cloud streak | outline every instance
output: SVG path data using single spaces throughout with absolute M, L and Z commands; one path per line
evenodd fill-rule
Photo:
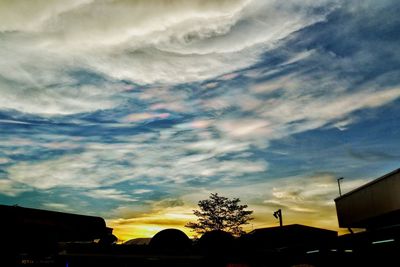
M 110 98 L 120 90 L 107 80 L 127 80 L 140 84 L 162 83 L 173 84 L 204 80 L 247 67 L 257 62 L 262 53 L 293 32 L 322 19 L 330 11 L 328 7 L 325 12 L 315 12 L 323 3 L 298 5 L 294 2 L 284 6 L 277 1 L 267 1 L 263 3 L 256 1 L 185 1 L 177 0 L 166 3 L 162 1 L 91 1 L 83 0 L 66 3 L 62 1 L 54 1 L 50 4 L 40 1 L 33 6 L 19 1 L 2 3 L 1 34 L 6 38 L 0 44 L 2 61 L 0 65 L 1 83 L 0 89 L 3 96 L 0 107 L 29 113 L 55 115 L 89 112 L 98 109 L 111 109 L 122 102 Z M 104 76 L 106 80 L 89 87 L 86 82 L 71 75 L 76 69 Z M 36 101 L 26 97 L 28 92 Z

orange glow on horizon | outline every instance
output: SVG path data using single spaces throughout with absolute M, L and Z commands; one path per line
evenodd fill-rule
M 170 226 L 172 225 L 165 225 L 159 224 L 161 225 L 137 224 L 131 224 L 123 227 L 119 226 L 114 226 L 113 234 L 117 236 L 120 243 L 125 242 L 131 239 L 140 238 L 151 238 L 160 231 L 165 229 L 172 228 L 178 229 L 182 231 L 191 238 L 195 237 L 195 233 L 186 228 L 182 225 Z M 113 227 L 113 223 L 110 223 L 110 226 Z
M 133 218 L 123 219 L 124 218 L 107 220 L 107 225 L 114 229 L 113 234 L 117 236 L 120 242 L 124 242 L 131 239 L 138 238 L 148 238 L 153 236 L 160 231 L 169 228 L 173 228 L 181 230 L 190 237 L 197 235 L 188 228 L 183 226 L 190 221 L 195 221 L 196 217 L 192 213 L 192 207 L 169 207 L 162 210 L 156 211 Z
M 196 217 L 191 213 L 194 208 L 185 206 L 181 207 L 167 208 L 153 213 L 145 214 L 135 218 L 121 219 L 113 219 L 107 220 L 107 226 L 114 228 L 113 232 L 118 238 L 120 243 L 137 238 L 150 238 L 160 231 L 165 229 L 172 228 L 178 229 L 182 231 L 191 238 L 199 235 L 183 225 L 191 221 L 196 221 Z M 314 227 L 338 231 L 339 235 L 348 233 L 348 229 L 340 229 L 337 224 L 336 214 L 330 214 L 321 210 L 319 213 L 313 214 L 297 212 L 296 213 L 288 212 L 284 213 L 283 221 L 284 225 L 295 224 L 301 224 Z M 270 214 L 264 211 L 255 211 L 255 215 L 263 214 L 263 216 L 257 216 L 248 224 L 242 228 L 247 232 L 260 228 L 279 226 L 279 222 L 273 218 L 272 213 Z

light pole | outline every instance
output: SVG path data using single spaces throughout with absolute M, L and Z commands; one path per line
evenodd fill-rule
M 280 208 L 279 210 L 274 212 L 273 215 L 275 218 L 279 219 L 280 225 L 281 228 L 283 226 L 282 217 L 282 212 Z
M 345 178 L 341 177 L 337 179 L 338 186 L 339 190 L 339 196 L 341 196 L 342 195 L 341 190 L 341 188 L 340 181 L 344 179 Z

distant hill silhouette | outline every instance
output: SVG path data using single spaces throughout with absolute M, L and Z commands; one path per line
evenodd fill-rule
M 123 243 L 125 245 L 148 245 L 150 243 L 151 239 L 152 238 L 134 238 L 136 239 L 131 239 Z

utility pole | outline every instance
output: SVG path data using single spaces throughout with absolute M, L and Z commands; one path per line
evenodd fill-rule
M 339 190 L 339 196 L 341 196 L 342 195 L 341 190 L 341 188 L 340 181 L 344 179 L 345 178 L 341 177 L 337 179 L 338 186 Z
M 279 219 L 280 227 L 284 226 L 283 225 L 282 217 L 282 213 L 281 209 L 278 210 L 273 213 L 273 215 L 274 217 L 278 219 Z

